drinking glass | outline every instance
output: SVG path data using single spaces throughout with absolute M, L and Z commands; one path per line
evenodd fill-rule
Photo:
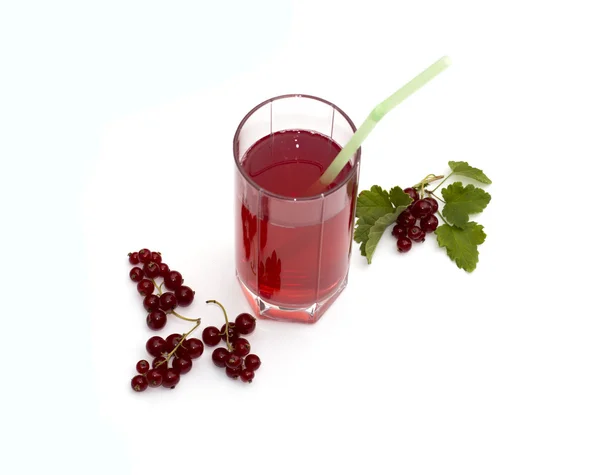
M 314 96 L 295 94 L 271 98 L 254 107 L 242 120 L 234 136 L 233 149 L 236 166 L 235 175 L 235 228 L 236 274 L 244 294 L 257 316 L 271 319 L 312 323 L 318 320 L 346 287 L 352 243 L 361 151 L 357 151 L 350 161 L 344 177 L 318 195 L 297 197 L 286 196 L 285 187 L 293 187 L 294 173 L 288 173 L 283 181 L 278 183 L 280 189 L 277 193 L 257 184 L 244 165 L 246 160 L 252 160 L 252 146 L 262 140 L 267 147 L 279 131 L 304 131 L 321 134 L 334 151 L 323 149 L 331 154 L 343 147 L 357 129 L 346 113 L 332 103 Z M 288 157 L 279 157 L 273 147 L 271 157 L 274 164 Z

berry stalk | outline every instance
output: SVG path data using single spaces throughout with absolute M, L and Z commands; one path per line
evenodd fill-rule
M 411 188 L 419 189 L 423 186 L 425 187 L 429 185 L 431 183 L 444 178 L 444 175 L 441 175 L 429 174 L 422 180 L 418 183 L 412 186 L 414 187 Z
M 225 322 L 225 328 L 226 344 L 229 351 L 233 351 L 233 348 L 230 342 L 229 337 L 229 322 L 226 310 L 222 304 L 216 300 L 207 300 L 206 303 L 208 304 L 213 303 L 219 306 L 222 310 L 224 314 Z
M 163 292 L 162 293 L 162 289 L 163 283 L 159 284 L 158 285 L 153 277 L 152 279 L 151 279 L 154 285 L 158 292 L 158 295 L 161 296 Z
M 162 365 L 164 363 L 168 363 L 173 355 L 175 354 L 177 350 L 184 342 L 189 335 L 198 328 L 201 322 L 201 318 L 197 318 L 196 323 L 193 328 L 186 333 L 182 334 L 182 336 L 180 340 L 173 350 L 167 354 L 163 360 L 156 365 L 155 369 Z
M 189 318 L 184 316 L 180 314 L 174 310 L 170 310 L 166 313 L 172 314 L 179 318 L 183 320 L 192 322 L 196 322 L 198 319 Z M 159 297 L 163 295 L 162 288 L 163 282 L 159 286 L 153 278 L 152 281 L 154 285 L 158 292 Z
M 425 190 L 425 192 L 432 196 L 439 201 L 442 201 L 440 202 L 445 203 L 445 201 L 434 193 L 434 191 Z
M 443 217 L 441 213 L 438 211 L 436 214 L 443 220 L 445 224 L 450 226 L 450 225 L 447 220 Z
M 453 171 L 445 177 L 432 191 L 433 192 L 434 192 L 449 178 L 455 173 Z

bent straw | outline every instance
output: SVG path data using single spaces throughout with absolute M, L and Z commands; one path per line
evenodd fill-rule
M 346 145 L 339 153 L 317 182 L 311 186 L 311 190 L 320 189 L 331 184 L 348 162 L 377 124 L 386 114 L 444 70 L 450 65 L 451 61 L 447 56 L 444 56 L 430 66 L 374 108 L 370 114 L 354 134 Z

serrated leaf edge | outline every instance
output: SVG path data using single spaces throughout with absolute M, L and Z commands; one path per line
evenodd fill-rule
M 455 226 L 461 229 L 465 229 L 465 226 L 472 221 L 469 220 L 471 216 L 479 214 L 485 210 L 491 201 L 491 195 L 486 191 L 482 188 L 476 186 L 472 184 L 467 184 L 465 187 L 462 182 L 457 181 L 449 184 L 441 190 L 442 197 L 444 198 L 444 206 L 441 211 L 442 214 L 450 224 Z M 483 207 L 482 210 L 474 213 L 467 213 L 466 221 L 463 225 L 461 222 L 457 222 L 447 215 L 446 211 L 446 207 L 450 202 L 450 204 L 454 203 L 446 198 L 445 192 L 452 186 L 457 184 L 461 186 L 463 191 L 466 191 L 470 186 L 475 190 L 480 190 L 488 197 L 487 201 Z
M 479 261 L 479 253 L 478 246 L 484 243 L 487 236 L 484 230 L 484 226 L 477 223 L 473 221 L 469 221 L 465 226 L 465 228 L 461 228 L 449 224 L 445 224 L 437 228 L 435 232 L 436 236 L 436 240 L 439 247 L 445 248 L 446 253 L 450 260 L 453 261 L 458 268 L 463 270 L 468 273 L 472 273 L 476 268 Z M 444 245 L 440 242 L 440 237 L 438 231 L 446 226 L 450 228 L 455 227 L 460 231 L 465 231 L 467 225 L 472 224 L 481 228 L 480 230 L 483 235 L 483 241 L 479 244 L 473 244 L 475 248 L 475 261 L 474 265 L 472 269 L 468 269 L 464 266 L 460 265 L 457 258 L 451 256 L 448 246 Z
M 492 184 L 492 180 L 480 169 L 472 166 L 466 161 L 448 161 L 448 165 L 452 171 L 453 174 L 470 178 L 480 183 L 487 184 Z M 467 175 L 459 171 L 455 171 L 455 168 L 450 164 L 461 164 L 463 163 L 467 165 L 470 169 L 480 173 L 483 177 L 483 179 L 477 178 L 473 176 Z
M 366 242 L 365 250 L 368 264 L 372 264 L 372 260 L 376 247 L 385 231 L 390 225 L 394 223 L 399 214 L 409 206 L 401 205 L 395 209 L 393 213 L 389 213 L 383 216 L 376 221 L 369 232 L 369 238 Z M 379 226 L 383 226 L 380 232 L 379 230 Z

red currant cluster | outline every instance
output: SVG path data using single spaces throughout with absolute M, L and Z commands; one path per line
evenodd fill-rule
M 194 300 L 194 292 L 189 286 L 184 286 L 181 273 L 171 270 L 167 264 L 162 262 L 161 254 L 144 248 L 137 252 L 129 253 L 129 262 L 134 265 L 141 264 L 141 267 L 133 267 L 130 272 L 131 280 L 137 283 L 137 290 L 143 298 L 143 305 L 147 312 L 146 323 L 151 330 L 159 330 L 164 328 L 167 322 L 167 314 L 171 314 L 181 319 L 195 323 L 194 327 L 185 334 L 171 334 L 165 339 L 159 336 L 153 336 L 146 342 L 146 350 L 154 358 L 151 365 L 145 360 L 140 360 L 135 367 L 138 373 L 131 381 L 132 388 L 140 393 L 149 387 L 161 386 L 172 389 L 179 383 L 181 375 L 190 371 L 192 367 L 192 360 L 201 356 L 204 350 L 204 344 L 198 338 L 187 338 L 200 324 L 200 319 L 191 319 L 176 313 L 175 308 L 189 306 Z M 160 283 L 156 283 L 159 278 L 164 280 Z M 168 291 L 163 292 L 163 285 Z
M 394 227 L 392 231 L 392 235 L 397 238 L 397 245 L 398 251 L 404 253 L 409 251 L 412 247 L 412 241 L 417 242 L 424 242 L 426 233 L 430 233 L 436 230 L 438 224 L 438 220 L 434 214 L 438 209 L 438 202 L 432 197 L 420 198 L 418 191 L 414 188 L 407 188 L 403 191 L 408 194 L 413 200 L 412 204 L 405 210 L 399 214 Z
M 149 312 L 146 319 L 147 326 L 153 330 L 159 330 L 165 327 L 168 313 L 181 317 L 175 312 L 175 308 L 179 306 L 184 307 L 189 306 L 193 301 L 195 292 L 190 287 L 183 285 L 183 279 L 181 273 L 170 270 L 169 266 L 162 262 L 162 255 L 158 252 L 152 252 L 147 249 L 142 249 L 138 252 L 129 253 L 129 262 L 134 265 L 141 263 L 142 267 L 133 267 L 130 272 L 130 277 L 132 281 L 137 283 L 137 289 L 140 295 L 144 297 L 143 306 Z M 156 282 L 156 278 L 162 278 L 163 282 L 158 286 Z M 163 292 L 162 288 L 163 284 L 168 291 Z
M 204 351 L 204 344 L 198 338 L 187 338 L 187 336 L 199 326 L 199 319 L 197 323 L 189 332 L 182 334 L 171 334 L 165 339 L 159 336 L 153 336 L 146 342 L 146 349 L 153 358 L 151 367 L 147 360 L 141 360 L 136 364 L 136 369 L 139 374 L 134 377 L 131 382 L 132 388 L 138 392 L 144 391 L 148 387 L 157 387 L 161 386 L 172 389 L 179 383 L 181 375 L 189 372 L 193 365 L 192 360 L 200 357 Z
M 206 345 L 211 347 L 216 346 L 222 341 L 226 343 L 226 347 L 219 347 L 214 350 L 212 354 L 212 361 L 217 367 L 226 368 L 226 375 L 237 380 L 238 376 L 241 381 L 251 383 L 255 376 L 255 371 L 261 366 L 261 360 L 256 354 L 250 354 L 251 346 L 247 339 L 240 336 L 252 333 L 256 327 L 256 319 L 248 313 L 242 313 L 238 315 L 233 323 L 229 322 L 224 308 L 220 303 L 213 300 L 207 302 L 214 303 L 220 306 L 224 313 L 226 322 L 219 331 L 218 327 L 210 326 L 203 329 L 202 338 Z
M 188 338 L 190 334 L 200 326 L 201 320 L 188 318 L 175 311 L 176 306 L 184 307 L 191 304 L 194 298 L 194 290 L 183 285 L 183 278 L 179 272 L 170 270 L 162 261 L 161 253 L 143 249 L 129 254 L 129 262 L 134 265 L 142 263 L 142 267 L 131 268 L 130 279 L 137 283 L 138 292 L 144 297 L 143 304 L 148 313 L 146 321 L 149 328 L 155 330 L 163 329 L 167 322 L 167 313 L 186 321 L 193 322 L 194 326 L 185 334 L 170 334 L 165 340 L 159 336 L 153 336 L 146 341 L 146 350 L 153 359 L 151 364 L 146 360 L 141 360 L 136 364 L 137 375 L 132 378 L 131 385 L 135 391 L 140 392 L 148 388 L 161 386 L 172 389 L 179 383 L 181 375 L 189 372 L 193 365 L 192 360 L 200 357 L 204 351 L 204 343 L 198 338 Z M 260 366 L 261 362 L 258 356 L 250 353 L 250 345 L 247 339 L 239 336 L 251 334 L 256 327 L 256 319 L 248 313 L 239 314 L 234 323 L 229 323 L 225 309 L 222 304 L 214 300 L 210 300 L 206 303 L 214 303 L 220 306 L 224 313 L 226 322 L 220 330 L 211 326 L 205 328 L 202 337 L 207 346 L 216 346 L 222 339 L 228 348 L 216 348 L 213 353 L 213 362 L 220 367 L 226 367 L 226 372 L 229 377 L 251 383 L 254 373 Z M 163 282 L 157 284 L 157 278 L 162 278 Z M 163 285 L 169 290 L 163 293 Z

